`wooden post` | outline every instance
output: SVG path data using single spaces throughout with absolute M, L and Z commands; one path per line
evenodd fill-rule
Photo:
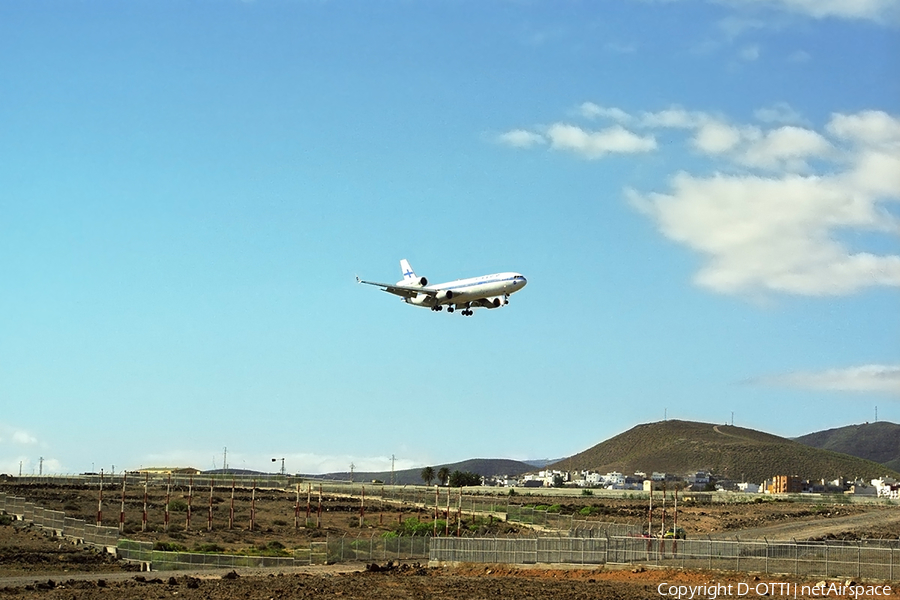
M 189 531 L 191 522 L 192 502 L 193 475 L 193 474 L 189 475 L 189 484 L 188 499 L 186 515 L 186 522 L 185 531 Z
M 125 502 L 126 486 L 127 474 L 123 472 L 123 481 L 121 501 L 121 505 L 119 519 L 119 530 L 120 534 L 124 533 L 125 511 Z
M 673 553 L 677 553 L 677 543 L 678 538 L 677 525 L 677 511 L 678 493 L 678 489 L 677 484 L 674 491 L 674 499 L 673 532 L 673 545 L 672 547 Z
M 462 495 L 462 488 L 460 488 L 459 493 L 458 499 L 457 514 L 457 524 L 456 537 L 460 537 L 461 523 L 461 517 Z
M 101 469 L 100 475 L 99 492 L 98 505 L 97 518 L 97 522 L 96 524 L 98 527 L 102 525 L 102 500 L 103 478 L 103 469 Z
M 359 526 L 361 529 L 364 525 L 364 509 L 365 493 L 364 486 L 362 486 L 361 491 L 360 517 Z
M 252 531 L 254 530 L 255 518 L 255 501 L 256 485 L 256 481 L 254 478 L 253 483 L 251 499 L 250 522 L 250 526 L 249 530 Z
M 448 483 L 447 502 L 445 514 L 445 536 L 449 536 L 450 504 L 450 488 Z
M 433 526 L 433 536 L 437 537 L 437 523 L 439 511 L 439 486 L 435 483 L 435 508 Z
M 234 525 L 234 520 L 235 512 L 234 508 L 235 486 L 235 479 L 234 474 L 232 479 L 231 494 L 230 506 L 229 521 L 229 530 L 233 529 Z
M 311 483 L 308 483 L 307 492 L 306 520 L 305 527 L 308 527 L 309 525 L 311 510 Z
M 209 495 L 208 518 L 208 523 L 207 530 L 211 532 L 213 529 L 213 488 L 214 490 L 212 475 L 209 481 Z
M 142 532 L 147 530 L 147 526 L 148 514 L 147 510 L 148 498 L 148 485 L 149 473 L 145 471 L 144 497 L 143 507 L 142 522 Z
M 300 489 L 301 485 L 299 481 L 296 484 L 295 509 L 295 530 L 299 530 L 300 501 Z
M 166 500 L 164 518 L 164 527 L 165 533 L 169 531 L 170 516 L 169 512 L 170 502 L 171 476 L 171 471 L 168 475 L 166 496 Z
M 321 524 L 322 504 L 322 484 L 320 484 L 319 487 L 317 516 L 316 527 L 319 528 Z
M 647 546 L 648 558 L 652 548 L 652 516 L 653 482 L 651 478 L 650 483 L 650 493 L 649 502 L 648 519 L 648 523 L 647 538 L 648 536 Z

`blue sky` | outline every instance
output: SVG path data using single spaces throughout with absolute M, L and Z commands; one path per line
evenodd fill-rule
M 392 453 L 401 469 L 477 457 L 541 458 L 569 456 L 642 422 L 679 418 L 739 424 L 788 437 L 874 419 L 900 421 L 900 10 L 895 0 L 568 1 L 229 1 L 0 3 L 0 307 L 0 472 L 47 472 L 171 465 L 219 468 L 225 446 L 230 467 L 268 469 L 282 456 L 291 472 L 388 469 Z M 413 308 L 354 280 L 397 281 L 401 257 L 434 282 L 501 271 L 521 271 L 530 283 L 507 307 L 468 318 Z

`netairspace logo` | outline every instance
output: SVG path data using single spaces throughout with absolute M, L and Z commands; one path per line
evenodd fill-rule
M 891 587 L 887 585 L 880 586 L 876 585 L 842 585 L 835 583 L 828 585 L 809 585 L 787 582 L 770 582 L 726 584 L 712 584 L 692 586 L 686 585 L 675 585 L 664 582 L 657 587 L 657 592 L 660 596 L 680 600 L 706 599 L 713 600 L 725 596 L 776 596 L 797 598 L 801 597 L 842 598 L 877 598 L 891 595 Z

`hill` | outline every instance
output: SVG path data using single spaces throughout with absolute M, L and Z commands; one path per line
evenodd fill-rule
M 900 425 L 894 423 L 882 421 L 848 426 L 811 433 L 794 439 L 798 442 L 816 448 L 847 454 L 882 464 L 894 470 L 900 470 Z
M 554 464 L 552 468 L 564 470 L 592 470 L 602 472 L 617 471 L 628 474 L 638 471 L 649 473 L 654 471 L 681 474 L 704 470 L 723 478 L 759 482 L 778 474 L 795 475 L 814 480 L 821 479 L 831 480 L 837 477 L 870 479 L 884 475 L 899 476 L 881 464 L 844 454 L 819 449 L 764 432 L 733 426 L 673 420 L 661 422 L 642 424 L 578 454 Z
M 450 464 L 432 465 L 435 474 L 443 467 L 448 468 L 451 473 L 457 470 L 463 472 L 470 472 L 487 477 L 501 475 L 513 476 L 534 470 L 533 466 L 523 462 L 505 459 L 472 459 Z M 399 485 L 423 484 L 420 474 L 423 468 L 400 470 L 394 472 L 394 482 Z M 388 483 L 392 480 L 390 471 L 382 472 L 353 472 L 353 480 L 360 482 L 370 482 L 376 480 Z M 350 480 L 350 472 L 340 472 L 317 476 L 330 479 Z

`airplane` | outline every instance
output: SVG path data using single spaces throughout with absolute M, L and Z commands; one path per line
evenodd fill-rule
M 510 295 L 524 287 L 527 283 L 525 277 L 518 273 L 508 272 L 452 281 L 429 286 L 427 278 L 417 276 L 406 259 L 401 259 L 400 264 L 403 279 L 394 285 L 360 280 L 357 276 L 358 283 L 381 287 L 383 291 L 400 296 L 403 301 L 414 306 L 427 307 L 436 312 L 441 311 L 446 305 L 448 314 L 457 309 L 462 309 L 460 313 L 467 317 L 473 314 L 472 309 L 480 307 L 494 309 L 508 304 Z

